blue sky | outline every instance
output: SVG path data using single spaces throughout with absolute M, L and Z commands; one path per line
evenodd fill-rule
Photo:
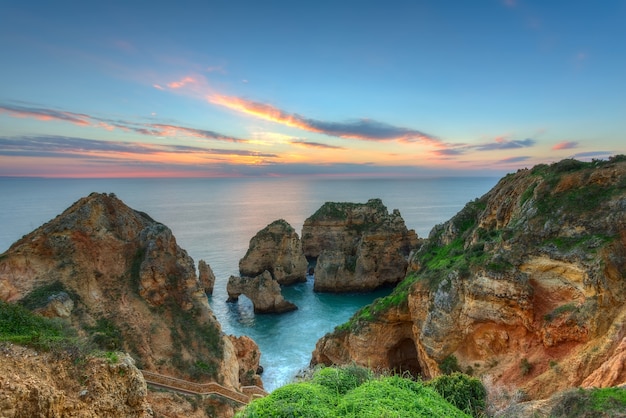
M 525 1 L 521 0 L 465 1 L 272 1 L 86 2 L 2 1 L 0 42 L 3 58 L 0 68 L 0 175 L 80 177 L 135 176 L 264 176 L 309 175 L 341 176 L 498 175 L 521 168 L 571 157 L 587 160 L 626 152 L 626 1 Z

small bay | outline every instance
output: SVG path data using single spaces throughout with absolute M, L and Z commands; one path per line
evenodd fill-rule
M 320 337 L 348 319 L 360 307 L 388 293 L 389 289 L 367 294 L 319 294 L 312 291 L 312 280 L 283 289 L 284 297 L 300 307 L 296 311 L 279 315 L 254 315 L 250 301 L 243 296 L 237 304 L 227 304 L 226 284 L 230 275 L 238 275 L 238 261 L 245 254 L 250 240 L 258 231 L 276 219 L 285 219 L 300 233 L 304 220 L 311 215 L 326 201 L 363 203 L 372 198 L 381 198 L 389 210 L 399 209 L 408 227 L 425 239 L 433 226 L 449 219 L 469 201 L 481 196 L 494 186 L 499 179 L 488 177 L 392 179 L 322 179 L 300 178 L 238 179 L 72 179 L 0 178 L 0 252 L 5 251 L 13 242 L 59 214 L 78 199 L 92 192 L 114 193 L 129 206 L 146 213 L 171 228 L 180 246 L 189 252 L 196 263 L 202 258 L 210 265 L 216 276 L 215 290 L 209 301 L 225 333 L 237 335 L 248 335 L 256 341 L 262 353 L 261 363 L 265 370 L 263 379 L 267 389 L 272 390 L 290 381 L 299 370 L 307 366 L 316 342 Z

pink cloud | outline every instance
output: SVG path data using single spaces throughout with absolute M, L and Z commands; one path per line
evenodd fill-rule
M 189 76 L 188 76 L 181 79 L 181 80 L 168 83 L 167 85 L 169 88 L 176 89 L 184 87 L 185 85 L 192 84 L 198 82 L 193 78 Z
M 552 147 L 552 150 L 560 150 L 577 148 L 578 146 L 578 142 L 572 141 L 563 141 L 558 143 Z

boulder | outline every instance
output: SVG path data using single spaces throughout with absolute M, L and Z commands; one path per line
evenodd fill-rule
M 239 262 L 240 275 L 244 277 L 254 277 L 260 275 L 267 270 L 279 284 L 286 285 L 301 282 L 306 282 L 306 276 L 308 264 L 303 252 L 300 240 L 293 227 L 282 218 L 271 223 L 256 234 L 251 240 L 246 254 Z
M 291 311 L 297 309 L 296 305 L 284 299 L 281 293 L 281 289 L 278 283 L 272 276 L 268 270 L 253 278 L 232 276 L 229 279 L 227 286 L 228 302 L 236 302 L 242 293 L 252 301 L 255 313 L 281 313 Z

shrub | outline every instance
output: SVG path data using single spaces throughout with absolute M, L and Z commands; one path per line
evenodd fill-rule
M 533 366 L 532 365 L 528 360 L 527 358 L 523 358 L 520 362 L 520 371 L 523 376 L 527 375 L 528 374 L 531 372 Z
M 427 386 L 432 388 L 448 402 L 463 411 L 475 417 L 482 416 L 486 406 L 487 391 L 482 383 L 479 379 L 460 373 L 454 373 L 450 375 L 441 375 L 427 382 Z
M 365 382 L 371 380 L 373 376 L 372 372 L 368 369 L 354 364 L 342 367 L 329 367 L 318 370 L 313 377 L 312 382 L 328 388 L 333 393 L 342 395 L 359 386 Z
M 457 358 L 453 355 L 449 355 L 449 356 L 443 359 L 439 365 L 441 372 L 447 375 L 457 372 L 461 371 Z
M 418 417 L 466 417 L 467 415 L 448 403 L 432 389 L 425 387 L 422 383 L 413 381 L 396 376 L 393 376 L 367 382 L 347 394 L 340 402 L 337 408 L 338 416 L 359 418 L 364 417 L 372 418 L 385 417 L 405 417 L 409 418 Z
M 274 390 L 269 396 L 255 400 L 248 405 L 244 410 L 237 414 L 237 417 L 245 418 L 262 417 L 297 417 L 324 418 L 336 416 L 333 410 L 335 405 L 335 399 L 328 388 L 307 382 L 289 384 Z

